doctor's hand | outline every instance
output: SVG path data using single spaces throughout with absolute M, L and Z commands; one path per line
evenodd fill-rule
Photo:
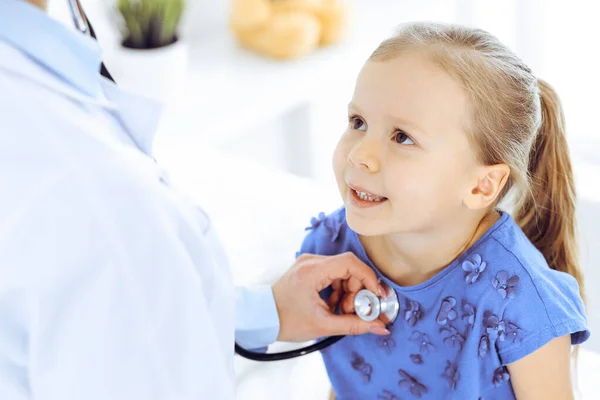
M 311 340 L 326 336 L 349 335 L 358 335 L 368 333 L 383 335 L 389 334 L 381 320 L 366 322 L 353 313 L 337 315 L 331 311 L 339 301 L 347 304 L 351 302 L 358 291 L 365 288 L 381 296 L 384 290 L 380 285 L 374 271 L 361 261 L 352 252 L 334 256 L 324 256 L 308 254 L 302 254 L 291 268 L 272 286 L 280 322 L 280 330 L 277 340 L 295 342 Z M 319 292 L 331 285 L 334 291 L 327 303 L 320 297 Z M 348 307 L 343 307 L 348 313 Z

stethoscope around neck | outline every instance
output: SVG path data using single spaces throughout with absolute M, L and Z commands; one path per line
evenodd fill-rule
M 73 21 L 76 27 L 79 31 L 85 35 L 90 35 L 92 38 L 97 39 L 95 32 L 83 8 L 78 0 L 68 0 L 69 6 Z M 113 82 L 116 82 L 108 71 L 103 62 L 101 62 L 101 67 L 100 71 L 101 75 Z
M 381 298 L 372 292 L 366 289 L 360 291 L 355 295 L 354 304 L 355 313 L 363 320 L 369 322 L 379 318 L 387 325 L 392 324 L 397 317 L 400 309 L 397 295 L 394 290 L 383 283 L 383 285 L 387 292 L 387 296 Z M 246 349 L 235 343 L 235 352 L 239 355 L 245 358 L 256 361 L 275 361 L 289 359 L 303 356 L 326 348 L 341 340 L 345 336 L 332 336 L 318 341 L 311 345 L 289 351 L 274 353 L 266 353 L 251 351 Z M 78 30 L 82 33 L 96 39 L 96 35 L 93 28 L 82 7 L 79 0 L 68 0 L 74 23 Z M 113 82 L 116 83 L 114 79 L 109 72 L 102 61 L 100 71 L 101 75 Z

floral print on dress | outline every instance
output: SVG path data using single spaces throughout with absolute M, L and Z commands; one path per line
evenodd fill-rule
M 397 395 L 392 392 L 388 390 L 383 390 L 383 392 L 382 393 L 378 395 L 377 399 L 380 400 L 400 400 L 400 399 Z
M 451 297 L 446 297 L 442 302 L 441 306 L 436 319 L 437 322 L 442 325 L 446 325 L 449 321 L 453 321 L 457 318 L 458 314 L 454 308 L 457 303 L 455 298 Z
M 487 265 L 479 254 L 474 254 L 471 260 L 467 260 L 462 263 L 462 269 L 466 272 L 465 277 L 465 282 L 468 284 L 472 284 L 476 282 L 479 278 L 481 274 L 485 271 Z
M 311 220 L 311 225 L 304 230 L 314 230 L 322 224 L 325 228 L 329 234 L 332 243 L 338 239 L 342 222 L 337 218 L 332 217 L 328 218 L 324 212 L 320 212 L 317 217 L 313 217 Z
M 427 388 L 404 370 L 399 368 L 398 372 L 401 377 L 400 381 L 398 382 L 401 388 L 409 391 L 413 396 L 417 398 L 421 398 L 424 393 L 427 393 Z
M 507 322 L 505 323 L 506 327 L 506 331 L 505 335 L 506 339 L 512 341 L 510 342 L 515 344 L 521 342 L 523 338 L 523 332 L 515 323 L 511 322 Z
M 520 280 L 519 276 L 515 275 L 509 278 L 508 272 L 504 271 L 500 271 L 492 281 L 493 286 L 497 291 L 503 299 L 514 299 L 517 295 L 517 286 Z
M 460 373 L 459 373 L 457 365 L 452 363 L 449 361 L 447 361 L 447 365 L 443 374 L 442 373 L 442 377 L 446 379 L 451 389 L 456 389 L 457 383 L 459 381 L 460 377 Z
M 387 336 L 383 336 L 383 337 L 378 338 L 377 343 L 378 346 L 383 349 L 387 354 L 391 354 L 396 344 L 395 345 L 395 340 L 391 337 Z
M 425 362 L 420 354 L 411 354 L 410 357 L 411 361 L 415 364 L 417 365 L 421 365 Z
M 462 318 L 466 325 L 471 326 L 473 326 L 475 322 L 475 310 L 474 306 L 469 303 L 465 301 L 463 303 L 463 313 Z
M 478 356 L 483 359 L 489 352 L 490 350 L 490 340 L 488 336 L 486 335 L 482 335 L 482 336 L 479 343 L 478 350 Z
M 407 322 L 409 326 L 413 326 L 422 318 L 423 314 L 421 309 L 421 305 L 415 301 L 407 300 L 407 303 L 404 315 L 404 317 Z
M 465 400 L 500 399 L 514 399 L 509 371 L 502 368 L 498 352 L 538 345 L 534 338 L 550 325 L 551 321 L 536 320 L 531 328 L 526 322 L 529 315 L 544 315 L 544 303 L 563 307 L 577 296 L 576 287 L 565 289 L 565 297 L 548 297 L 548 292 L 541 293 L 543 302 L 535 290 L 535 284 L 546 282 L 547 275 L 531 269 L 531 278 L 519 263 L 520 251 L 529 245 L 515 223 L 507 215 L 505 229 L 492 228 L 490 234 L 457 260 L 455 269 L 449 269 L 427 283 L 413 288 L 403 288 L 390 283 L 397 290 L 401 308 L 390 336 L 383 338 L 373 335 L 365 335 L 340 342 L 323 355 L 330 376 L 340 377 L 332 382 L 340 398 L 353 398 L 387 400 L 407 400 L 442 399 L 454 396 Z M 345 209 L 323 218 L 315 233 L 307 235 L 309 240 L 303 244 L 302 253 L 340 254 L 346 251 L 353 252 L 374 269 L 376 274 L 383 277 L 381 271 L 371 264 L 358 235 L 345 222 Z M 337 240 L 332 245 L 325 224 L 326 218 L 343 222 Z M 532 246 L 522 258 L 540 255 Z M 578 312 L 572 321 L 582 321 Z M 447 297 L 455 298 L 456 304 L 450 299 L 442 306 Z M 563 282 L 560 275 L 556 274 L 557 283 Z M 513 249 L 518 257 L 510 254 Z
M 484 327 L 485 325 L 486 332 L 491 342 L 493 342 L 497 340 L 504 341 L 506 332 L 505 322 L 499 319 L 496 315 L 492 314 L 488 314 L 485 320 Z
M 441 335 L 442 333 L 443 342 L 445 346 L 451 348 L 455 348 L 462 351 L 462 347 L 465 341 L 465 339 L 458 331 L 453 325 L 449 325 L 440 329 Z
M 304 229 L 307 230 L 313 230 L 320 226 L 322 222 L 326 219 L 326 216 L 324 212 L 320 212 L 317 217 L 315 217 L 311 218 L 311 223 L 310 221 L 311 226 Z
M 418 331 L 414 331 L 412 335 L 410 340 L 417 344 L 419 346 L 420 354 L 427 355 L 434 351 L 434 347 L 428 335 L 424 333 Z
M 360 373 L 365 383 L 369 383 L 370 382 L 373 369 L 371 364 L 367 363 L 364 358 L 357 353 L 352 351 L 352 357 L 351 364 L 352 368 Z
M 492 381 L 495 387 L 499 387 L 502 383 L 507 382 L 509 381 L 510 377 L 509 373 L 505 367 L 500 367 L 495 370 Z

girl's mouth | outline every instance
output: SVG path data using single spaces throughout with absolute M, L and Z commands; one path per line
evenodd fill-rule
M 361 200 L 373 202 L 380 202 L 386 200 L 387 200 L 387 198 L 375 195 L 367 192 L 359 191 L 352 189 L 352 190 L 357 197 Z
M 349 185 L 351 197 L 351 203 L 356 206 L 360 208 L 364 208 L 376 206 L 382 204 L 388 200 L 386 197 L 380 196 L 369 192 L 361 188 Z

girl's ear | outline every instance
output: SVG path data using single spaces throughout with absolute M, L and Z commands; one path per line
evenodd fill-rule
M 510 174 L 510 168 L 505 164 L 498 164 L 490 166 L 483 166 L 477 174 L 476 181 L 463 201 L 468 208 L 475 210 L 487 208 L 495 202 L 505 185 Z

